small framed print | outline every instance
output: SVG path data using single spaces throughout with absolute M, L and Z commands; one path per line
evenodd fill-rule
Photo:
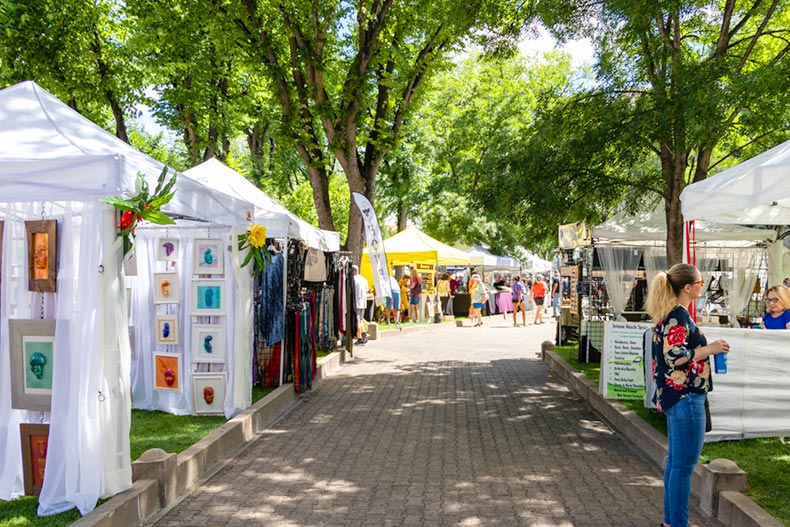
M 178 323 L 176 315 L 157 315 L 155 320 L 156 324 L 156 343 L 164 345 L 178 345 Z
M 57 258 L 57 222 L 52 220 L 25 221 L 27 236 L 28 258 L 28 290 L 35 292 L 56 292 Z
M 55 358 L 55 320 L 31 320 L 9 319 L 12 408 L 45 412 L 50 412 L 53 378 L 53 365 Z
M 20 423 L 20 434 L 22 454 L 25 496 L 38 496 L 41 491 L 45 474 L 46 460 L 48 446 L 49 424 L 34 424 Z
M 154 389 L 162 391 L 180 391 L 181 385 L 180 385 L 182 369 L 182 360 L 180 354 L 154 352 Z
M 174 272 L 167 272 L 163 273 L 154 273 L 153 276 L 154 304 L 178 304 L 180 301 L 180 290 L 178 278 L 178 273 Z
M 156 242 L 156 260 L 161 261 L 176 261 L 178 257 L 179 243 L 179 239 L 167 238 L 159 238 Z
M 220 239 L 195 239 L 194 244 L 194 258 L 193 260 L 194 274 L 207 274 L 212 275 L 224 273 L 224 258 L 223 241 Z
M 226 372 L 219 372 L 217 373 L 192 373 L 192 388 L 194 408 L 194 414 L 224 414 L 223 408 L 226 389 Z
M 191 310 L 191 314 L 201 316 L 213 316 L 224 315 L 226 312 L 225 288 L 224 281 L 218 280 L 192 280 Z
M 193 324 L 191 335 L 191 361 L 194 363 L 224 363 L 225 359 L 226 336 L 224 326 L 220 325 Z

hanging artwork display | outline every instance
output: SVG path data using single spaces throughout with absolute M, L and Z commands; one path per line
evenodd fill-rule
M 154 352 L 154 389 L 162 391 L 180 391 L 180 384 L 182 368 L 182 363 L 180 354 Z
M 193 324 L 191 335 L 191 361 L 194 363 L 224 363 L 225 359 L 225 327 L 221 325 Z
M 56 292 L 57 263 L 57 236 L 56 232 L 57 224 L 56 220 L 35 220 L 33 221 L 25 221 L 27 235 L 28 279 L 28 290 L 35 292 Z
M 156 343 L 164 345 L 178 345 L 178 323 L 176 315 L 157 315 L 155 320 L 156 324 Z
M 55 359 L 55 320 L 33 320 L 9 319 L 12 408 L 46 412 L 50 412 L 53 375 L 53 363 Z
M 20 423 L 20 433 L 23 467 L 24 489 L 25 495 L 30 496 L 38 496 L 41 491 L 45 474 L 47 449 L 48 451 L 49 428 L 49 424 L 36 424 Z
M 178 304 L 180 301 L 180 290 L 178 278 L 178 273 L 174 272 L 166 272 L 162 273 L 154 273 L 153 278 L 154 304 Z
M 208 274 L 212 275 L 224 273 L 224 258 L 223 241 L 220 239 L 195 239 L 194 243 L 193 272 L 196 274 Z
M 217 316 L 226 314 L 226 305 L 224 281 L 218 280 L 192 280 L 191 311 L 192 315 L 207 316 Z
M 178 257 L 179 243 L 179 239 L 165 238 L 158 238 L 156 244 L 156 260 L 161 261 L 176 261 Z
M 224 414 L 223 404 L 225 398 L 226 384 L 226 373 L 222 372 L 216 373 L 192 373 L 192 389 L 194 408 L 194 414 Z

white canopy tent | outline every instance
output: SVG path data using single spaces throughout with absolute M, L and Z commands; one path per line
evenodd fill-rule
M 84 514 L 93 509 L 99 497 L 112 495 L 131 487 L 131 468 L 129 447 L 130 403 L 130 351 L 121 264 L 121 244 L 116 235 L 116 209 L 97 200 L 112 195 L 134 196 L 137 172 L 143 173 L 152 189 L 163 166 L 94 124 L 30 81 L 0 91 L 0 219 L 5 221 L 0 299 L 0 499 L 12 499 L 22 493 L 22 466 L 19 423 L 50 421 L 46 474 L 39 500 L 39 515 L 49 515 L 76 507 Z M 52 404 L 49 414 L 11 408 L 8 325 L 8 319 L 56 319 L 54 346 L 57 359 L 53 361 Z M 187 176 L 178 176 L 175 198 L 162 209 L 173 217 L 208 218 L 226 225 L 244 225 L 250 204 L 212 191 Z M 58 262 L 57 293 L 28 293 L 25 220 L 42 219 L 58 220 Z
M 551 271 L 553 266 L 552 262 L 541 258 L 537 255 L 529 251 L 522 247 L 518 247 L 521 253 L 520 261 L 521 260 L 524 271 L 535 273 L 545 273 Z
M 262 191 L 242 175 L 216 159 L 211 159 L 185 171 L 187 175 L 225 194 L 252 202 L 255 206 L 255 219 L 267 228 L 267 236 L 274 238 L 288 238 L 302 240 L 311 248 L 329 252 L 339 251 L 340 247 L 339 235 L 337 232 L 318 229 L 295 215 Z
M 517 259 L 507 256 L 499 256 L 494 254 L 487 249 L 479 245 L 474 245 L 470 248 L 465 248 L 461 249 L 469 254 L 471 266 L 479 266 L 488 270 L 517 270 L 521 268 L 521 263 Z

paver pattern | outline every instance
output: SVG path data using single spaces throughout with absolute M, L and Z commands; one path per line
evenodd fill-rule
M 662 483 L 660 470 L 644 458 L 543 365 L 538 358 L 541 342 L 553 338 L 554 322 L 538 326 L 512 328 L 512 319 L 491 316 L 481 328 L 443 325 L 374 341 L 355 349 L 355 358 L 315 390 L 236 459 L 159 520 L 156 527 L 226 526 L 345 527 L 523 526 L 528 527 L 656 527 L 661 522 Z M 706 527 L 720 525 L 693 514 L 692 521 Z

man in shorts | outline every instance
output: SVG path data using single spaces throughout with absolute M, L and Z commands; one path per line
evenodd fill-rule
M 357 328 L 355 345 L 364 344 L 368 341 L 368 335 L 364 330 L 364 317 L 367 306 L 367 296 L 369 289 L 367 280 L 359 274 L 359 269 L 357 265 L 352 266 L 354 286 L 354 303 L 357 320 Z
M 385 313 L 387 324 L 390 324 L 390 318 L 393 319 L 396 326 L 400 326 L 399 320 L 400 310 L 400 304 L 401 300 L 400 295 L 400 285 L 394 275 L 394 268 L 389 278 L 390 282 L 391 293 L 389 297 L 386 298 Z

